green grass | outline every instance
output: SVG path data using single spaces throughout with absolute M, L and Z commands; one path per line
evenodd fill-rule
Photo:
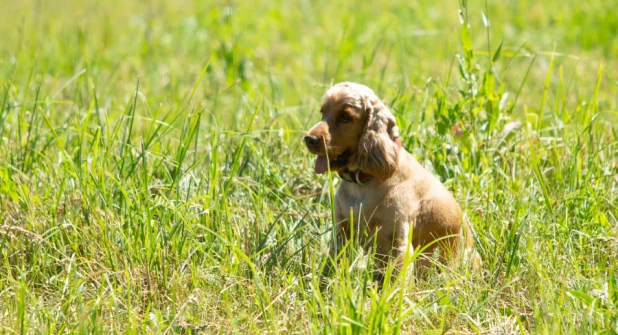
M 618 2 L 609 0 L 473 2 L 361 1 L 154 1 L 147 5 L 134 1 L 0 1 L 0 333 L 239 333 L 325 334 L 452 333 L 618 333 L 618 66 Z M 360 248 L 352 243 L 326 288 L 320 289 L 319 275 L 325 263 L 332 224 L 330 179 L 313 174 L 313 157 L 302 147 L 302 134 L 318 119 L 318 100 L 329 85 L 347 79 L 372 86 L 397 116 L 405 147 L 452 190 L 476 229 L 475 246 L 484 262 L 478 271 L 458 267 L 403 285 L 400 280 L 379 292 L 370 284 L 371 262 L 366 265 Z

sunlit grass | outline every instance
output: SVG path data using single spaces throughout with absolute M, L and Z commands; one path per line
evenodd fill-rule
M 19 1 L 0 3 L 0 320 L 0 333 L 343 333 L 608 333 L 618 333 L 618 217 L 617 53 L 617 3 L 612 1 L 575 2 L 558 6 L 552 2 L 465 3 L 391 2 L 326 1 L 270 2 L 219 2 L 159 1 L 146 5 L 129 1 L 85 2 L 67 0 L 50 2 Z M 378 291 L 372 284 L 372 263 L 355 243 L 348 245 L 333 276 L 320 283 L 332 227 L 332 189 L 340 180 L 312 174 L 312 158 L 301 143 L 303 133 L 318 119 L 318 100 L 329 85 L 345 79 L 371 85 L 396 115 L 405 147 L 452 190 L 475 229 L 475 247 L 483 260 L 479 271 L 457 266 L 407 284 L 399 280 Z

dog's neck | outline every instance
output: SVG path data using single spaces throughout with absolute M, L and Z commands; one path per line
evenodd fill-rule
M 359 169 L 351 169 L 347 167 L 338 172 L 339 176 L 345 181 L 361 185 L 365 184 L 372 180 L 374 176 L 363 171 Z M 403 147 L 400 139 L 398 136 L 394 141 L 397 146 L 397 150 L 399 150 Z

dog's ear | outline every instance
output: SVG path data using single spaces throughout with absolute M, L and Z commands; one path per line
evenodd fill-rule
M 397 164 L 398 154 L 399 148 L 395 141 L 399 136 L 395 118 L 384 104 L 375 96 L 370 96 L 365 98 L 364 105 L 367 115 L 367 120 L 362 134 L 359 141 L 358 156 L 358 166 L 360 170 L 384 180 L 389 178 L 395 171 Z

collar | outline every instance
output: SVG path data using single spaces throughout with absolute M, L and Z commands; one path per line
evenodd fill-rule
M 347 167 L 337 173 L 344 180 L 348 182 L 355 183 L 361 185 L 368 183 L 373 177 L 372 175 L 360 170 L 351 171 Z M 394 142 L 397 146 L 398 150 L 402 148 L 402 144 L 400 138 L 396 138 Z
M 360 170 L 353 171 L 349 170 L 346 166 L 346 168 L 338 172 L 339 176 L 344 180 L 348 182 L 355 183 L 361 185 L 365 184 L 370 181 L 373 177 L 373 176 Z

